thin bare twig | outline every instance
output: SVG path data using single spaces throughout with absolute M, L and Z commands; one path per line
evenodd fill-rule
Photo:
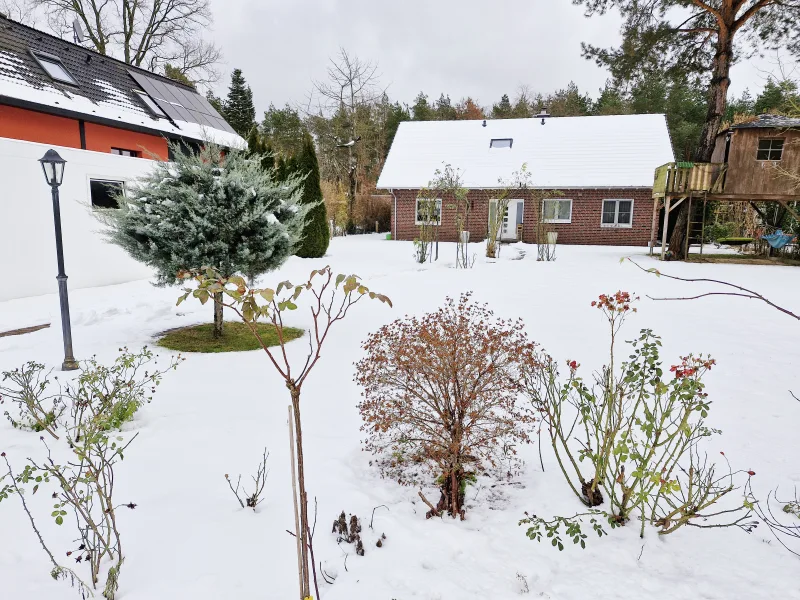
M 656 297 L 646 296 L 652 300 L 661 301 L 692 300 L 710 296 L 722 295 L 725 296 L 735 296 L 758 300 L 795 319 L 800 320 L 800 316 L 791 311 L 776 304 L 757 292 L 731 283 L 719 280 L 706 278 L 685 278 L 666 274 L 655 268 L 651 268 L 647 269 L 643 267 L 629 257 L 623 260 L 629 261 L 642 271 L 654 274 L 659 277 L 663 277 L 674 280 L 693 283 L 712 283 L 739 290 L 738 292 L 710 292 L 687 297 Z
M 24 510 L 37 537 L 41 546 L 48 556 L 53 566 L 52 574 L 54 578 L 58 578 L 59 576 L 68 577 L 73 585 L 77 584 L 79 589 L 83 595 L 88 594 L 90 597 L 94 595 L 91 589 L 80 579 L 75 572 L 58 564 L 50 550 L 46 545 L 30 511 L 25 500 L 24 491 L 19 488 L 13 472 L 5 452 L 0 454 L 5 461 L 12 486 L 20 499 Z
M 387 509 L 387 511 L 390 510 L 386 505 L 379 505 L 375 507 L 374 507 L 372 512 L 372 516 L 369 525 L 370 529 L 373 529 L 373 524 L 374 516 L 375 512 L 377 509 L 382 507 Z
M 239 475 L 236 488 L 234 490 L 231 480 L 226 473 L 225 478 L 228 483 L 231 490 L 236 497 L 242 508 L 244 508 L 244 504 L 239 496 L 239 490 L 241 478 L 241 475 Z

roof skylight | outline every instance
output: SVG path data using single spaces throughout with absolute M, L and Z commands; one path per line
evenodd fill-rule
M 511 148 L 513 144 L 513 138 L 495 138 L 490 140 L 490 148 Z
M 77 81 L 66 68 L 58 57 L 49 54 L 30 52 L 38 63 L 52 79 L 75 86 L 79 85 Z

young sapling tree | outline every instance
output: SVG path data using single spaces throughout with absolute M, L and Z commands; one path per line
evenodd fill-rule
M 489 223 L 486 250 L 486 258 L 499 258 L 502 231 L 504 220 L 507 216 L 508 206 L 514 194 L 524 192 L 529 186 L 531 182 L 531 175 L 527 168 L 527 163 L 523 163 L 521 169 L 513 173 L 510 180 L 499 178 L 499 190 L 498 198 L 490 202 L 489 211 Z
M 225 276 L 210 266 L 195 272 L 182 272 L 177 276 L 187 282 L 196 281 L 196 288 L 185 288 L 185 293 L 178 299 L 178 305 L 191 296 L 205 303 L 209 301 L 220 302 L 238 315 L 251 329 L 272 365 L 283 379 L 290 396 L 295 441 L 293 462 L 296 466 L 298 489 L 297 498 L 299 506 L 299 530 L 296 534 L 300 544 L 298 560 L 300 576 L 300 599 L 304 600 L 311 595 L 311 570 L 315 567 L 309 560 L 309 547 L 311 543 L 311 531 L 308 514 L 308 496 L 305 479 L 301 409 L 301 394 L 303 385 L 320 359 L 323 346 L 335 324 L 343 320 L 354 306 L 365 298 L 378 300 L 391 306 L 390 299 L 367 288 L 356 275 L 334 274 L 330 266 L 312 271 L 308 280 L 298 285 L 284 280 L 275 289 L 249 287 L 242 276 Z M 286 348 L 287 341 L 283 334 L 286 312 L 297 310 L 300 297 L 309 298 L 312 323 L 308 335 L 308 351 L 305 359 L 293 365 Z M 255 325 L 261 319 L 273 324 L 279 339 L 279 345 L 270 347 L 262 339 Z
M 471 203 L 468 199 L 468 191 L 464 186 L 462 171 L 445 162 L 442 169 L 438 169 L 434 172 L 434 176 L 424 191 L 426 201 L 435 200 L 437 204 L 432 206 L 428 201 L 429 210 L 441 210 L 442 205 L 453 212 L 457 238 L 456 268 L 472 268 L 475 259 L 468 256 L 468 228 Z M 441 223 L 443 215 L 440 211 L 437 222 Z
M 426 187 L 421 189 L 417 197 L 416 220 L 419 224 L 419 235 L 414 241 L 414 255 L 416 262 L 422 264 L 432 260 L 435 240 L 438 239 L 438 230 L 441 224 L 441 215 L 442 199 L 437 196 L 437 190 Z

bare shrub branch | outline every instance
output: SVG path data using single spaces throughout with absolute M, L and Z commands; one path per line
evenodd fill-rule
M 265 448 L 255 476 L 251 476 L 254 486 L 251 492 L 242 489 L 242 494 L 240 495 L 241 474 L 238 477 L 235 489 L 228 474 L 225 474 L 225 478 L 232 492 L 233 492 L 242 508 L 251 508 L 255 511 L 256 507 L 263 501 L 261 495 L 264 489 L 268 473 L 266 466 L 269 455 L 269 451 Z

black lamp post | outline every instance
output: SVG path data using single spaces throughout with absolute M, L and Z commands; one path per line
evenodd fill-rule
M 58 269 L 57 281 L 58 281 L 64 349 L 65 355 L 61 370 L 74 370 L 80 368 L 73 355 L 67 284 L 67 275 L 65 274 L 62 239 L 59 194 L 59 187 L 63 181 L 64 169 L 66 161 L 54 150 L 50 148 L 40 160 L 47 183 L 51 187 L 53 207 Z

